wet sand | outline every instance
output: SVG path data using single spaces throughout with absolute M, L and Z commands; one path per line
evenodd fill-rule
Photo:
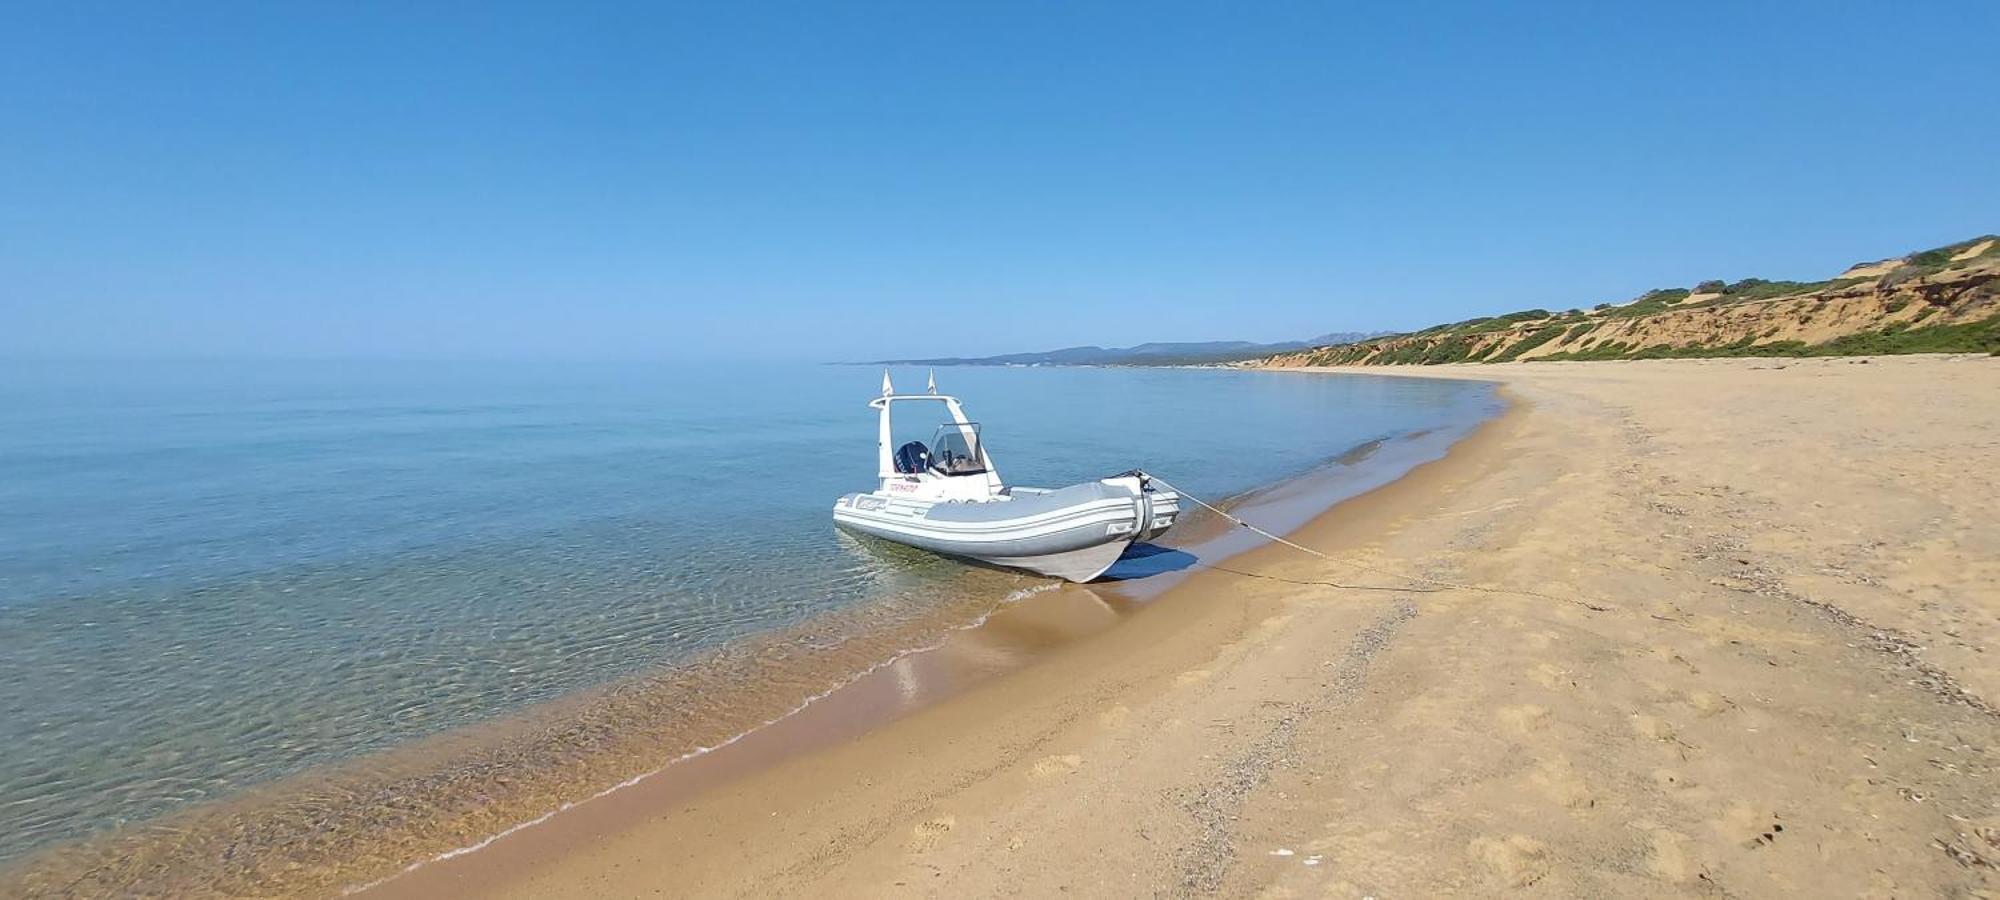
M 1066 638 L 1020 667 L 877 727 L 850 734 L 818 728 L 820 747 L 620 792 L 492 844 L 379 885 L 370 896 L 946 895 L 1179 894 L 1482 895 L 1513 888 L 1562 895 L 1974 895 L 1992 891 L 2000 830 L 1990 778 L 2000 737 L 2000 668 L 1988 650 L 2000 635 L 2000 360 L 1953 356 L 1869 360 L 1714 360 L 1367 370 L 1371 374 L 1500 379 L 1517 405 L 1436 463 L 1336 509 L 1292 534 L 1332 560 L 1268 546 L 1193 573 L 1166 596 L 1104 622 L 1091 589 L 1050 591 L 1003 611 L 990 638 L 1054 629 Z

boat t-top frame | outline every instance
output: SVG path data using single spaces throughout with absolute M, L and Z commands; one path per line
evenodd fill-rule
M 878 473 L 883 491 L 902 493 L 928 481 L 941 490 L 945 484 L 934 483 L 939 479 L 949 479 L 955 489 L 938 491 L 955 499 L 983 499 L 1001 496 L 1003 484 L 979 434 L 979 426 L 968 418 L 957 398 L 937 393 L 934 369 L 930 374 L 927 394 L 896 394 L 889 372 L 884 369 L 881 396 L 868 402 L 869 407 L 879 410 L 878 454 Z M 954 473 L 931 468 L 918 472 L 905 472 L 897 469 L 892 424 L 892 405 L 908 401 L 942 402 L 953 422 L 939 430 L 954 429 L 977 463 L 976 470 Z M 978 477 L 977 491 L 966 491 L 960 486 Z

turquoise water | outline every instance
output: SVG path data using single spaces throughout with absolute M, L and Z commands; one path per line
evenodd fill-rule
M 837 612 L 867 609 L 866 622 L 923 616 L 960 567 L 883 550 L 835 533 L 828 508 L 840 493 L 872 486 L 878 370 L 864 367 L 349 363 L 84 365 L 11 363 L 0 372 L 0 747 L 0 860 L 528 706 Z M 963 398 L 1009 483 L 1056 486 L 1141 466 L 1203 496 L 1223 497 L 1299 474 L 1373 439 L 1468 425 L 1499 405 L 1486 385 L 1380 378 L 1327 378 L 1222 370 L 944 369 L 939 386 Z M 923 372 L 903 370 L 898 385 L 919 389 Z

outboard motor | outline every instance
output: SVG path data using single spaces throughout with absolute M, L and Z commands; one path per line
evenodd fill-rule
M 922 441 L 911 441 L 898 448 L 894 455 L 894 464 L 897 472 L 904 474 L 919 474 L 929 466 L 930 456 L 929 450 Z

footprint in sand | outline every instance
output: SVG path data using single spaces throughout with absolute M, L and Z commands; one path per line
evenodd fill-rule
M 1630 720 L 1633 731 L 1641 737 L 1656 741 L 1676 741 L 1676 732 L 1670 723 L 1657 717 L 1634 713 Z
M 1744 849 L 1756 849 L 1770 845 L 1783 835 L 1785 828 L 1782 818 L 1778 813 L 1759 810 L 1746 804 L 1736 804 L 1731 807 L 1719 818 L 1710 822 L 1711 827 L 1724 837 L 1738 842 Z
M 925 853 L 940 847 L 955 827 L 955 818 L 951 816 L 941 816 L 924 821 L 913 827 L 912 836 L 908 844 L 909 851 L 913 853 Z
M 1735 707 L 1735 703 L 1724 696 L 1706 691 L 1698 690 L 1685 694 L 1687 702 L 1699 715 L 1705 718 L 1719 714 Z
M 1503 837 L 1480 837 L 1471 842 L 1468 849 L 1473 859 L 1480 864 L 1499 882 L 1507 887 L 1522 888 L 1532 886 L 1547 876 L 1549 869 L 1548 851 L 1544 844 L 1525 835 L 1514 834 Z
M 1129 718 L 1131 712 L 1127 706 L 1119 705 L 1102 711 L 1098 716 L 1099 723 L 1108 728 L 1120 728 L 1124 726 Z
M 1752 849 L 1762 846 L 1768 846 L 1774 843 L 1784 833 L 1785 828 L 1778 813 L 1771 813 L 1761 832 L 1756 836 L 1745 842 L 1745 846 Z
M 1052 756 L 1038 760 L 1031 765 L 1029 776 L 1039 779 L 1075 772 L 1082 765 L 1082 756 L 1075 754 Z
M 1699 674 L 1700 670 L 1675 649 L 1669 646 L 1654 646 L 1647 651 L 1647 655 L 1657 661 L 1674 665 L 1694 674 Z
M 1570 809 L 1583 809 L 1594 807 L 1596 798 L 1585 781 L 1577 774 L 1569 760 L 1563 757 L 1557 757 L 1547 761 L 1529 778 L 1545 796 L 1560 805 Z
M 1570 676 L 1567 670 L 1550 663 L 1541 663 L 1529 672 L 1529 677 L 1544 687 L 1555 688 L 1575 686 L 1575 682 Z
M 1690 848 L 1691 840 L 1690 836 L 1669 830 L 1662 829 L 1653 831 L 1650 837 L 1650 849 L 1647 861 L 1648 868 L 1654 875 L 1669 882 L 1682 883 L 1691 880 L 1702 872 L 1702 867 L 1695 861 Z
M 1546 727 L 1550 718 L 1550 713 L 1546 708 L 1532 704 L 1501 707 L 1495 712 L 1501 720 L 1521 733 L 1529 733 Z

